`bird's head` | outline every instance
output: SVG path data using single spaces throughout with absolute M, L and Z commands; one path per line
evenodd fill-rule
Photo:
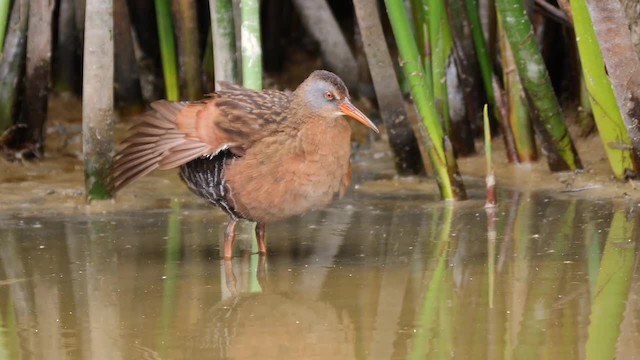
M 372 121 L 351 103 L 349 93 L 343 81 L 336 75 L 328 71 L 320 70 L 315 70 L 296 90 L 293 96 L 299 96 L 304 103 L 307 110 L 323 118 L 332 120 L 344 115 L 348 116 L 358 121 L 378 133 L 379 131 Z

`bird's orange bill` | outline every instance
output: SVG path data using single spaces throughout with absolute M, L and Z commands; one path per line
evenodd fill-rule
M 340 109 L 344 115 L 349 116 L 375 131 L 376 133 L 380 133 L 378 129 L 372 121 L 358 109 L 346 98 L 343 103 L 339 105 Z

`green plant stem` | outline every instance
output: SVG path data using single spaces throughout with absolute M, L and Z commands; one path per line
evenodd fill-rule
M 429 46 L 429 41 L 428 20 L 426 16 L 426 9 L 428 0 L 410 0 L 412 12 L 414 31 L 416 39 L 419 53 L 423 59 L 428 52 Z
M 584 78 L 584 71 L 581 71 L 580 78 L 580 87 L 579 100 L 580 106 L 578 110 L 578 122 L 581 129 L 581 134 L 586 135 L 590 133 L 594 126 L 593 110 L 591 105 L 589 93 L 587 89 L 586 81 Z
M 593 26 L 589 27 L 589 31 L 595 31 L 603 59 L 607 70 L 606 74 L 616 98 L 618 107 L 630 141 L 633 146 L 634 160 L 636 170 L 640 167 L 640 128 L 638 124 L 640 104 L 640 58 L 634 46 L 633 36 L 631 28 L 634 23 L 627 15 L 626 6 L 620 1 L 585 0 L 589 9 L 590 19 Z M 633 4 L 637 7 L 637 1 L 625 1 L 629 4 Z M 589 16 L 579 20 L 588 21 Z M 637 170 L 636 174 L 628 174 L 632 176 L 637 175 Z
M 211 17 L 213 41 L 214 70 L 215 88 L 218 89 L 218 81 L 225 81 L 233 83 L 238 83 L 238 75 L 236 57 L 236 44 L 232 0 L 210 0 Z
M 429 18 L 429 0 L 412 0 L 412 8 L 414 19 L 414 24 L 416 35 L 418 50 L 424 71 L 423 73 L 425 84 L 429 89 L 433 89 L 432 58 L 432 46 L 430 37 Z
M 262 51 L 260 31 L 260 0 L 241 0 L 241 27 L 242 59 L 242 72 L 243 86 L 247 88 L 258 90 L 262 90 Z
M 504 92 L 493 70 L 491 54 L 493 53 L 493 47 L 489 48 L 485 39 L 479 12 L 477 0 L 463 0 L 469 21 L 471 30 L 471 35 L 480 69 L 480 73 L 489 106 L 493 115 L 498 122 L 503 132 L 503 137 L 509 162 L 513 162 L 518 161 L 516 147 L 513 133 L 508 120 L 507 99 L 505 99 Z M 492 24 L 493 16 L 489 16 L 490 28 L 493 28 Z M 490 0 L 489 9 L 493 9 L 493 5 Z M 489 10 L 493 14 L 493 10 Z
M 514 56 L 515 63 L 524 87 L 544 127 L 543 131 L 547 132 L 552 143 L 547 145 L 547 160 L 552 171 L 573 170 L 583 168 L 576 152 L 564 122 L 561 109 L 552 87 L 550 79 L 533 32 L 533 28 L 525 10 L 522 0 L 496 0 L 496 7 Z
M 521 82 L 516 69 L 512 51 L 505 34 L 504 28 L 499 20 L 498 23 L 498 34 L 499 38 L 503 72 L 504 89 L 507 105 L 508 113 L 505 120 L 508 124 L 508 129 L 512 132 L 513 148 L 515 157 L 514 161 L 521 163 L 526 162 L 532 162 L 537 160 L 537 151 L 532 126 L 527 107 Z
M 493 73 L 491 60 L 483 32 L 478 7 L 477 0 L 465 0 L 466 11 L 471 25 L 471 34 L 474 44 L 480 68 L 480 70 L 487 98 L 491 107 L 495 107 L 495 101 L 493 93 L 493 88 L 492 81 Z
M 385 0 L 387 11 L 399 49 L 403 71 L 410 84 L 411 92 L 416 106 L 426 128 L 430 142 L 428 149 L 429 155 L 435 171 L 441 196 L 445 199 L 465 199 L 466 195 L 462 181 L 449 174 L 445 155 L 443 130 L 433 104 L 433 89 L 427 86 L 419 53 L 413 37 L 403 2 L 399 0 Z
M 430 43 L 432 47 L 431 58 L 431 70 L 433 81 L 434 104 L 435 104 L 446 134 L 451 138 L 451 120 L 449 114 L 446 74 L 447 61 L 449 56 L 451 45 L 451 39 L 448 21 L 444 4 L 444 0 L 427 0 L 429 5 L 428 20 Z M 428 71 L 430 69 L 424 68 Z
M 591 104 L 596 125 L 611 167 L 614 174 L 618 179 L 624 179 L 628 172 L 637 173 L 633 158 L 634 154 L 632 150 L 631 142 L 621 115 L 611 84 L 609 80 L 588 9 L 584 0 L 570 0 L 571 8 L 574 15 L 574 25 L 579 53 L 589 98 Z
M 0 56 L 1 58 L 5 35 L 8 19 L 11 1 L 12 0 L 0 0 Z
M 162 62 L 164 79 L 167 99 L 172 101 L 176 101 L 180 99 L 178 69 L 176 55 L 176 50 L 171 13 L 171 7 L 170 0 L 155 0 L 156 15 Z

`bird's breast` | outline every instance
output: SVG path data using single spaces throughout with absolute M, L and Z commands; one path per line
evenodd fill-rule
M 244 156 L 231 160 L 228 165 L 225 178 L 229 189 L 228 198 L 237 210 L 249 219 L 262 222 L 269 222 L 304 213 L 310 210 L 326 206 L 334 197 L 347 170 L 350 158 L 350 128 L 344 119 L 339 118 L 335 123 L 320 123 L 305 127 L 293 136 L 289 134 L 276 135 L 262 140 L 247 150 Z

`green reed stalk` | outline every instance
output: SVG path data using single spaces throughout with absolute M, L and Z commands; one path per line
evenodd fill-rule
M 399 49 L 403 71 L 410 84 L 410 90 L 419 114 L 427 131 L 430 142 L 428 149 L 429 155 L 435 171 L 441 196 L 445 199 L 465 199 L 466 195 L 462 181 L 458 176 L 451 176 L 448 171 L 448 166 L 444 148 L 445 140 L 442 126 L 435 110 L 433 96 L 433 88 L 426 86 L 425 70 L 422 65 L 419 53 L 410 27 L 410 23 L 401 0 L 385 0 L 386 7 L 396 41 Z
M 9 12 L 10 8 L 11 0 L 0 0 L 0 56 L 1 56 L 4 43 L 5 34 L 9 17 Z
M 412 12 L 414 23 L 414 30 L 416 35 L 416 39 L 421 61 L 425 69 L 424 73 L 425 83 L 429 88 L 433 88 L 432 65 L 432 47 L 430 37 L 428 4 L 430 0 L 411 0 Z
M 446 74 L 447 62 L 451 48 L 451 35 L 445 7 L 444 0 L 427 0 L 429 9 L 428 14 L 429 38 L 432 49 L 431 54 L 431 70 L 433 81 L 433 89 L 434 103 L 443 125 L 446 134 L 451 138 L 451 120 L 449 114 Z
M 410 0 L 411 7 L 411 11 L 413 20 L 414 32 L 416 39 L 420 55 L 424 58 L 427 53 L 429 43 L 428 28 L 428 19 L 426 15 L 426 9 L 428 0 Z
M 509 127 L 513 135 L 513 141 L 517 159 L 515 159 L 518 163 L 529 162 L 533 162 L 537 160 L 537 150 L 531 120 L 529 116 L 529 111 L 524 98 L 524 91 L 518 73 L 515 68 L 515 63 L 512 52 L 502 25 L 499 20 L 498 29 L 503 72 L 504 89 L 506 96 L 508 115 L 507 113 Z
M 469 21 L 471 30 L 471 35 L 474 46 L 476 56 L 480 69 L 480 73 L 489 106 L 501 129 L 506 151 L 507 158 L 509 162 L 517 162 L 519 161 L 516 143 L 509 119 L 508 101 L 496 75 L 494 74 L 491 55 L 493 47 L 489 47 L 486 42 L 480 18 L 477 0 L 463 0 Z M 493 5 L 488 7 L 493 10 Z M 494 20 L 491 16 L 489 21 Z M 502 64 L 505 68 L 504 60 Z
M 533 31 L 533 27 L 527 15 L 522 0 L 496 0 L 496 8 L 505 30 L 506 36 L 513 52 L 514 60 L 524 87 L 531 100 L 531 104 L 536 110 L 543 125 L 551 141 L 546 150 L 549 166 L 552 171 L 573 170 L 582 168 L 580 160 L 564 123 L 561 109 L 552 87 L 551 82 Z
M 262 49 L 260 31 L 260 0 L 241 0 L 241 18 L 242 70 L 243 86 L 252 89 L 258 90 L 262 89 Z
M 160 46 L 166 95 L 168 100 L 176 101 L 180 99 L 179 79 L 175 43 L 171 13 L 171 7 L 170 0 L 155 0 L 156 16 Z
M 493 76 L 492 63 L 489 52 L 483 32 L 478 7 L 477 0 L 465 0 L 466 11 L 471 25 L 471 34 L 474 44 L 485 90 L 490 105 L 493 109 L 495 106 L 495 97 L 494 99 L 492 80 Z
M 640 129 L 638 123 L 640 104 L 640 58 L 634 48 L 633 35 L 628 25 L 629 21 L 626 15 L 624 5 L 619 1 L 601 1 L 587 0 L 590 15 L 607 71 L 607 75 L 616 98 L 618 106 L 620 112 L 633 148 L 636 169 L 640 167 Z M 638 174 L 629 174 L 630 177 L 634 177 Z
M 216 89 L 218 88 L 217 81 L 225 81 L 233 83 L 238 83 L 238 75 L 236 57 L 236 37 L 235 33 L 232 0 L 210 0 L 211 24 L 212 22 L 214 68 L 216 85 Z
M 624 210 L 617 210 L 612 220 L 602 258 L 591 310 L 586 347 L 586 359 L 614 359 L 616 354 L 616 345 L 620 332 L 620 328 L 628 298 L 636 260 L 636 243 L 632 240 L 634 223 L 632 219 L 626 218 Z M 579 14 L 574 12 L 574 22 L 578 22 Z
M 580 106 L 578 110 L 578 123 L 580 127 L 582 135 L 586 135 L 593 129 L 594 125 L 593 110 L 591 105 L 589 93 L 587 89 L 586 81 L 584 78 L 584 74 L 581 70 L 580 81 L 580 85 L 579 102 Z
M 584 0 L 570 0 L 571 8 L 574 15 L 574 25 L 580 58 L 590 102 L 592 106 L 595 122 L 612 170 L 617 179 L 624 179 L 628 172 L 638 172 L 633 159 L 632 145 L 615 98 L 613 90 L 606 71 L 605 66 L 587 6 Z

